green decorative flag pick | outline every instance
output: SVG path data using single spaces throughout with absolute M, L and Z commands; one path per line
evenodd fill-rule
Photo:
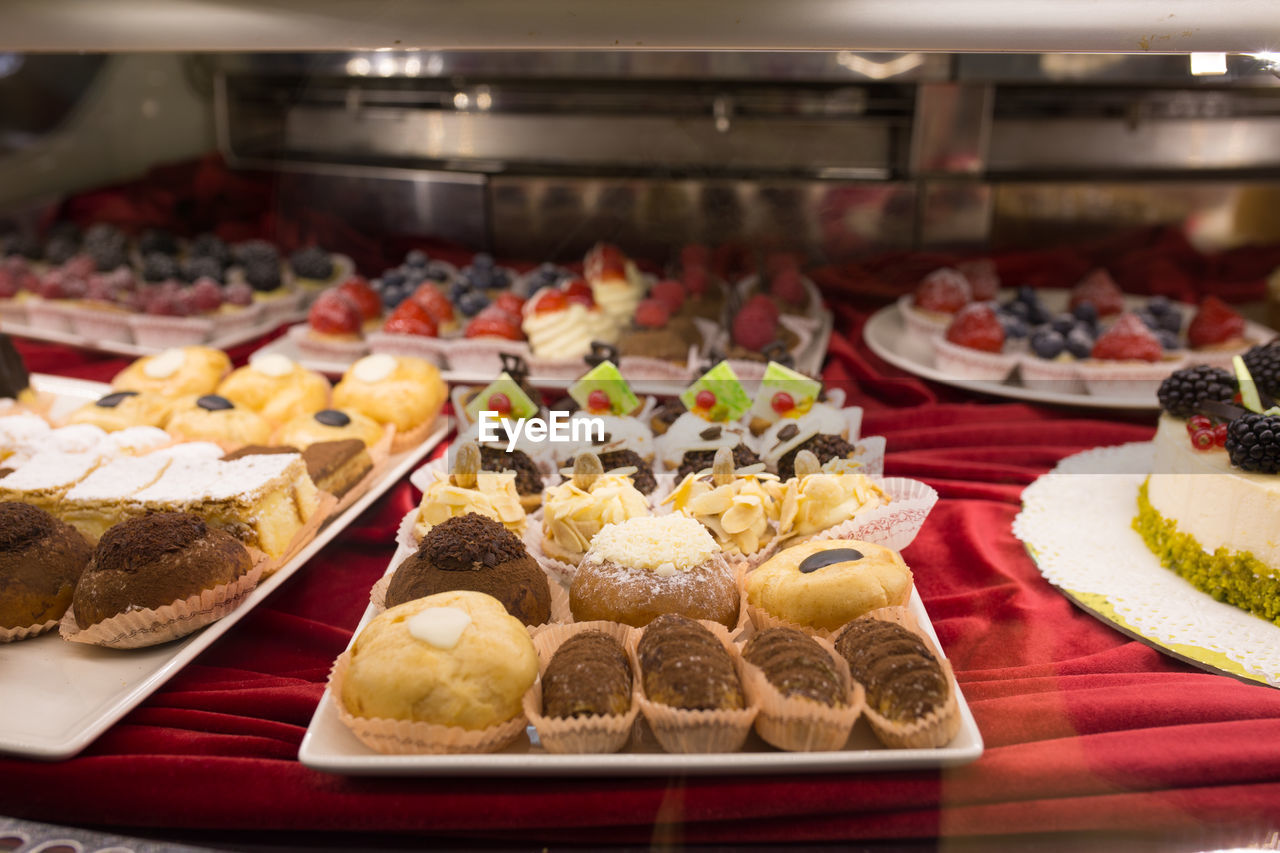
M 605 360 L 591 369 L 569 388 L 569 395 L 577 402 L 584 412 L 593 415 L 627 415 L 636 411 L 640 405 L 639 399 L 633 392 L 619 370 L 611 361 Z
M 739 420 L 751 406 L 751 400 L 727 361 L 723 361 L 710 369 L 681 394 L 680 398 L 688 410 L 709 421 L 724 422 Z
M 818 399 L 822 389 L 821 383 L 783 365 L 776 362 L 770 362 L 767 366 L 761 385 L 751 409 L 751 420 L 760 419 L 771 424 L 781 418 L 798 418 L 807 413 Z
M 536 415 L 539 410 L 538 406 L 505 370 L 499 378 L 479 392 L 466 406 L 466 412 L 471 422 L 478 422 L 480 411 L 494 411 L 503 419 L 521 420 Z

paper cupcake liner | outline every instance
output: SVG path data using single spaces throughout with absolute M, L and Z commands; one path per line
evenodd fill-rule
M 944 746 L 951 741 L 959 730 L 961 722 L 957 697 L 958 689 L 951 665 L 905 607 L 886 607 L 867 613 L 870 617 L 899 624 L 918 636 L 938 661 L 948 684 L 948 697 L 941 707 L 911 724 L 886 719 L 868 704 L 863 711 L 877 738 L 886 746 L 892 748 L 935 748 Z
M 297 291 L 256 301 L 262 307 L 264 323 L 273 328 L 285 322 L 291 322 L 301 318 L 302 308 L 302 295 L 300 291 Z
M 626 648 L 632 664 L 633 676 L 638 684 L 640 709 L 655 737 L 664 750 L 671 753 L 701 754 L 739 751 L 745 742 L 759 709 L 743 692 L 747 702 L 746 707 L 740 710 L 685 710 L 651 701 L 643 693 L 643 676 L 638 657 L 638 645 L 644 630 L 637 630 L 629 637 Z M 728 630 L 718 623 L 699 620 L 701 624 L 712 632 L 730 654 L 740 681 L 743 681 L 743 662 Z
M 1019 375 L 1023 386 L 1034 389 L 1064 393 L 1085 393 L 1084 385 L 1078 368 L 1078 364 L 1074 359 L 1065 361 L 1041 359 L 1031 354 L 1025 354 L 1019 358 Z
M 747 602 L 744 606 L 749 620 L 750 630 L 741 633 L 739 639 L 744 640 L 753 634 L 774 628 L 791 628 L 800 631 L 813 638 L 831 642 L 838 632 L 792 622 L 774 615 L 763 608 Z M 745 598 L 746 592 L 744 583 L 743 592 Z
M 540 510 L 532 517 L 527 518 L 523 540 L 530 554 L 540 566 L 552 579 L 566 587 L 570 586 L 577 571 L 577 564 L 548 555 L 543 546 L 543 535 Z
M 353 362 L 369 353 L 369 343 L 364 339 L 348 340 L 344 339 L 318 338 L 312 335 L 310 326 L 306 324 L 299 324 L 290 327 L 286 333 L 288 338 L 302 355 L 310 358 L 348 362 Z
M 263 307 L 256 302 L 248 306 L 239 307 L 214 313 L 209 316 L 213 324 L 213 333 L 215 337 L 222 337 L 242 332 L 265 323 L 265 317 Z M 265 326 L 263 332 L 270 331 Z
M 59 624 L 58 618 L 41 623 L 28 626 L 15 628 L 6 628 L 0 627 L 0 644 L 19 641 L 29 639 L 57 628 Z
M 257 561 L 249 572 L 234 581 L 155 609 L 132 610 L 107 619 L 85 629 L 79 628 L 71 607 L 60 621 L 60 633 L 64 640 L 116 649 L 131 649 L 156 645 L 180 638 L 220 619 L 236 608 L 257 585 L 264 574 L 262 561 Z
M 313 539 L 318 531 L 333 515 L 337 500 L 332 494 L 320 491 L 318 504 L 311 516 L 295 534 L 281 556 L 277 558 L 267 558 L 263 568 L 263 578 L 269 577 L 290 560 Z
M 176 317 L 135 314 L 129 317 L 129 324 L 134 339 L 139 345 L 147 347 L 167 348 L 202 344 L 211 338 L 213 331 L 213 320 L 207 316 L 193 317 Z
M 743 658 L 742 665 L 744 688 L 752 703 L 760 707 L 754 726 L 757 734 L 769 744 L 786 751 L 831 751 L 843 749 L 865 703 L 865 688 L 852 680 L 847 663 L 827 639 L 814 638 L 835 664 L 844 689 L 844 707 L 826 706 L 809 699 L 785 696 L 768 680 L 763 671 Z
M 450 342 L 444 354 L 444 358 L 449 369 L 457 373 L 462 373 L 477 380 L 492 380 L 502 372 L 502 354 L 516 355 L 524 359 L 527 364 L 531 362 L 532 354 L 528 344 L 522 341 L 513 341 L 505 339 L 481 338 L 461 338 Z
M 645 380 L 668 380 L 689 382 L 696 378 L 700 360 L 699 353 L 700 349 L 697 344 L 691 344 L 685 362 L 676 362 L 645 356 L 620 356 L 618 368 L 628 381 Z
M 416 550 L 419 544 L 414 532 L 420 511 L 420 506 L 414 506 L 402 519 L 397 528 L 395 539 L 396 545 L 412 550 Z
M 73 331 L 70 310 L 72 306 L 68 304 L 36 298 L 27 302 L 27 325 L 34 329 L 45 331 L 68 333 Z
M 568 592 L 553 578 L 548 577 L 548 585 L 550 596 L 550 615 L 549 622 L 533 626 L 527 626 L 531 633 L 551 625 L 572 623 Z M 377 615 L 387 610 L 386 597 L 392 578 L 399 566 L 414 552 L 410 551 L 397 555 L 386 573 L 370 589 L 369 600 Z
M 919 310 L 913 304 L 913 294 L 908 293 L 900 297 L 896 304 L 903 318 L 909 333 L 925 338 L 930 339 L 943 335 L 953 316 L 936 316 L 932 313 Z
M 369 352 L 421 358 L 442 369 L 446 363 L 445 353 L 455 345 L 448 340 L 417 335 L 376 331 L 365 335 Z
M 884 436 L 869 436 L 857 440 L 854 442 L 859 451 L 854 458 L 862 467 L 859 472 L 871 477 L 879 477 L 883 476 L 885 453 L 887 442 Z
M 539 656 L 539 678 L 523 698 L 524 714 L 536 729 L 541 747 L 551 754 L 615 753 L 625 747 L 631 737 L 635 720 L 639 713 L 639 681 L 633 668 L 631 702 L 627 713 L 619 715 L 596 715 L 572 718 L 543 717 L 541 678 L 555 653 L 563 643 L 576 634 L 592 630 L 601 631 L 617 639 L 625 651 L 634 629 L 617 623 L 597 621 L 565 625 L 551 625 L 534 633 L 533 642 Z
M 953 378 L 998 382 L 1003 382 L 1012 372 L 1018 361 L 1018 357 L 1011 354 L 986 352 L 955 344 L 942 337 L 937 337 L 932 340 L 936 368 Z
M 397 755 L 489 753 L 500 750 L 518 738 L 525 730 L 527 723 L 523 713 L 509 721 L 480 730 L 413 721 L 358 717 L 349 713 L 342 702 L 342 687 L 350 661 L 350 649 L 341 654 L 335 662 L 328 681 L 328 688 L 340 721 L 366 746 L 380 754 Z
M 97 307 L 79 306 L 68 310 L 73 332 L 82 337 L 97 341 L 106 341 L 120 343 L 132 343 L 134 338 L 130 323 L 131 316 L 129 312 L 112 307 Z
M 891 477 L 876 480 L 890 497 L 890 504 L 861 512 L 851 520 L 811 535 L 786 539 L 783 548 L 803 542 L 834 539 L 851 539 L 871 542 L 900 552 L 913 541 L 938 499 L 938 493 L 928 485 L 911 479 Z
M 565 380 L 575 380 L 586 372 L 588 368 L 582 356 L 565 359 L 549 358 L 535 355 L 531 355 L 527 360 L 531 376 L 540 381 Z
M 1153 400 L 1161 382 L 1170 374 L 1187 364 L 1187 355 L 1183 353 L 1173 358 L 1167 358 L 1155 363 L 1129 362 L 1105 363 L 1087 360 L 1078 363 L 1079 374 L 1088 393 L 1093 396 L 1104 397 L 1134 397 L 1149 394 Z

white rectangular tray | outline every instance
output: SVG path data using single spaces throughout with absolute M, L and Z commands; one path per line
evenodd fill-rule
M 936 749 L 888 749 L 878 743 L 865 719 L 859 719 L 844 750 L 827 752 L 780 752 L 751 733 L 742 752 L 694 755 L 663 753 L 641 718 L 626 751 L 614 754 L 552 755 L 531 744 L 536 736 L 530 726 L 529 735 L 495 754 L 394 756 L 377 754 L 365 746 L 339 721 L 333 697 L 326 688 L 299 749 L 301 763 L 317 770 L 346 775 L 414 776 L 596 776 L 790 774 L 829 772 L 836 773 L 921 769 L 953 766 L 975 761 L 983 752 L 983 740 L 962 692 L 957 691 L 962 727 L 950 744 Z M 938 648 L 937 638 L 919 595 L 913 590 L 908 607 Z M 375 615 L 370 606 L 356 630 L 356 635 Z M 408 551 L 402 544 L 389 565 L 396 566 Z
M 9 321 L 0 322 L 0 332 L 19 337 L 83 349 L 133 357 L 140 357 L 160 352 L 163 347 L 147 346 L 133 342 L 118 342 L 87 337 L 73 332 L 64 332 L 37 328 Z M 215 337 L 201 344 L 212 348 L 226 350 L 268 334 L 282 325 L 296 321 L 296 315 L 285 318 L 256 324 L 249 327 Z
M 61 759 L 75 755 L 172 677 L 290 577 L 416 465 L 449 431 L 443 418 L 423 444 L 391 457 L 384 473 L 369 491 L 342 513 L 329 521 L 306 547 L 257 588 L 230 615 L 184 639 L 159 646 L 135 650 L 112 650 L 64 641 L 54 632 L 29 640 L 0 645 L 0 752 L 44 759 Z M 105 384 L 61 377 L 35 375 L 32 387 L 58 396 L 52 415 L 58 416 L 109 391 Z

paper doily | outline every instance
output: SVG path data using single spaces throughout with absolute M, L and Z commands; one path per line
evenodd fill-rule
M 1138 636 L 1176 657 L 1240 677 L 1280 687 L 1280 627 L 1232 606 L 1216 601 L 1164 567 L 1130 525 L 1137 512 L 1137 491 L 1153 463 L 1152 443 L 1135 443 L 1091 450 L 1067 458 L 1023 491 L 1023 508 L 1013 524 L 1013 534 L 1023 541 L 1045 579 L 1107 621 Z

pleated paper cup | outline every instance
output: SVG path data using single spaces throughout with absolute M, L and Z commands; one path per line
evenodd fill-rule
M 378 753 L 392 755 L 448 754 L 470 754 L 495 752 L 504 748 L 524 733 L 527 721 L 523 713 L 506 722 L 479 730 L 414 721 L 359 717 L 349 713 L 342 702 L 342 686 L 350 664 L 350 649 L 338 656 L 330 675 L 328 688 L 341 722 L 365 745 Z
M 503 371 L 502 358 L 503 354 L 519 356 L 528 364 L 532 356 L 528 344 L 522 341 L 491 338 L 464 338 L 450 342 L 443 355 L 449 369 L 456 373 L 464 374 L 469 379 L 491 381 Z
M 938 312 L 924 311 L 915 307 L 913 294 L 905 294 L 896 301 L 898 309 L 910 334 L 929 339 L 942 335 L 945 331 L 954 315 L 949 315 Z
M 14 628 L 0 628 L 0 644 L 19 641 L 29 639 L 57 628 L 60 620 L 55 619 L 39 624 Z
M 292 326 L 287 330 L 287 337 L 303 357 L 340 362 L 354 362 L 369 352 L 369 343 L 363 338 L 346 339 L 333 337 L 313 336 L 310 326 L 304 323 Z
M 633 382 L 637 380 L 667 380 L 685 382 L 692 381 L 697 375 L 697 369 L 700 363 L 698 344 L 691 344 L 685 362 L 675 362 L 648 356 L 629 355 L 620 357 L 618 367 L 627 380 Z
M 548 577 L 548 584 L 550 599 L 550 622 L 534 626 L 527 626 L 531 633 L 551 625 L 572 623 L 568 593 L 554 578 Z M 369 598 L 376 615 L 380 614 L 387 609 L 386 598 L 392 578 L 399 567 L 413 552 L 393 558 L 393 563 L 389 571 L 376 582 L 371 589 Z
M 527 518 L 523 541 L 530 554 L 545 572 L 555 581 L 565 586 L 570 586 L 577 571 L 578 565 L 549 555 L 543 547 L 543 535 L 541 510 Z
M 889 504 L 860 512 L 852 519 L 814 534 L 786 539 L 779 547 L 784 548 L 808 541 L 841 539 L 866 541 L 900 551 L 909 545 L 918 534 L 938 498 L 937 492 L 925 483 L 905 478 L 876 478 L 876 482 L 890 497 Z
M 411 334 L 377 331 L 366 335 L 369 352 L 376 354 L 383 353 L 391 355 L 416 357 L 427 361 L 438 367 L 444 367 L 446 363 L 445 353 L 454 343 L 444 339 Z
M 214 327 L 213 321 L 209 316 L 182 317 L 133 314 L 128 320 L 133 340 L 140 346 L 157 348 L 161 349 L 202 344 L 212 338 Z
M 671 753 L 702 754 L 740 751 L 760 709 L 743 692 L 747 707 L 737 710 L 685 710 L 649 700 L 644 694 L 643 687 L 644 673 L 639 664 L 638 646 L 644 630 L 633 632 L 629 639 L 627 649 L 632 665 L 634 677 L 640 684 L 639 708 L 663 750 Z M 714 634 L 732 658 L 739 680 L 743 680 L 743 662 L 728 630 L 718 623 L 699 620 L 701 624 Z
M 548 752 L 554 754 L 615 753 L 625 747 L 630 740 L 635 720 L 640 711 L 638 678 L 633 665 L 631 701 L 628 711 L 620 715 L 595 715 L 571 718 L 546 717 L 542 713 L 542 687 L 541 678 L 555 653 L 569 638 L 586 631 L 600 631 L 614 637 L 625 650 L 634 628 L 612 622 L 594 621 L 567 625 L 550 625 L 535 632 L 533 642 L 539 656 L 539 678 L 524 696 L 523 705 L 525 715 L 537 731 L 540 744 Z
M 949 662 L 941 653 L 910 612 L 904 607 L 886 607 L 870 612 L 866 616 L 900 625 L 918 636 L 938 662 L 948 685 L 948 695 L 941 706 L 918 720 L 908 723 L 888 719 L 875 710 L 868 696 L 864 712 L 876 737 L 886 746 L 892 748 L 937 748 L 950 743 L 960 729 L 961 721 L 957 697 L 958 691 L 954 673 Z
M 807 698 L 783 695 L 768 679 L 762 669 L 743 659 L 742 667 L 744 688 L 751 702 L 760 708 L 754 724 L 757 734 L 769 744 L 786 751 L 830 751 L 843 749 L 854 726 L 863 709 L 865 692 L 862 686 L 852 680 L 847 663 L 826 639 L 815 638 L 836 667 L 844 689 L 842 706 L 827 706 Z
M 420 514 L 420 506 L 414 506 L 403 518 L 398 526 L 395 540 L 397 545 L 403 548 L 407 548 L 411 551 L 416 550 L 420 544 L 414 531 Z
M 132 343 L 134 338 L 130 323 L 130 313 L 123 309 L 109 305 L 96 306 L 90 302 L 68 309 L 73 332 L 81 337 L 96 341 L 104 341 L 120 343 Z
M 934 337 L 932 341 L 935 362 L 937 369 L 953 379 L 968 379 L 1000 383 L 1007 379 L 1018 362 L 1018 356 L 1010 353 L 993 353 L 955 344 L 943 337 Z
M 132 610 L 110 618 L 84 629 L 78 627 L 72 607 L 67 610 L 60 623 L 60 635 L 68 641 L 118 649 L 130 649 L 156 645 L 186 636 L 230 613 L 249 595 L 263 576 L 263 564 L 260 560 L 244 575 L 234 581 L 155 609 Z

